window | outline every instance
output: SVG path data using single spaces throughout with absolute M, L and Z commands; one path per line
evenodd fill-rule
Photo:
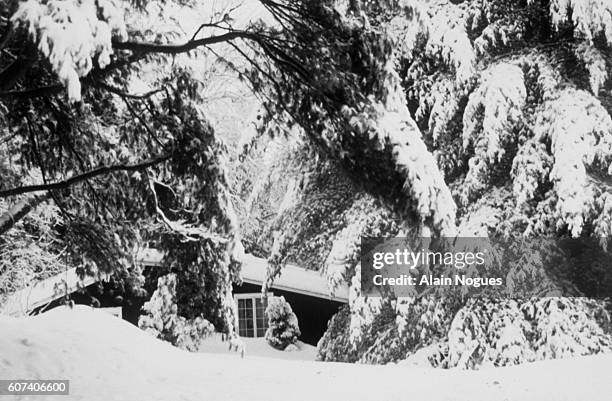
M 238 334 L 242 337 L 263 337 L 268 327 L 268 322 L 265 314 L 266 304 L 266 300 L 262 298 L 261 294 L 256 293 L 254 294 L 235 294 L 238 316 Z

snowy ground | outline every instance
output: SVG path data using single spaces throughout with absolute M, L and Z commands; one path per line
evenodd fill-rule
M 264 338 L 242 338 L 246 350 L 245 357 L 263 357 L 290 360 L 295 360 L 314 361 L 316 357 L 316 347 L 299 341 L 296 345 L 298 349 L 294 351 L 280 351 L 268 345 Z M 200 352 L 212 354 L 228 354 L 240 358 L 236 352 L 228 350 L 228 343 L 222 341 L 221 334 L 217 334 L 206 339 L 200 347 Z
M 53 396 L 54 400 L 176 400 L 220 401 L 325 400 L 371 400 L 390 401 L 395 400 L 544 401 L 548 400 L 605 401 L 612 400 L 612 355 L 543 362 L 508 368 L 490 369 L 478 371 L 438 370 L 396 365 L 372 366 L 285 360 L 248 356 L 242 359 L 234 355 L 183 352 L 153 338 L 128 323 L 107 314 L 82 306 L 72 310 L 62 307 L 37 317 L 19 319 L 0 317 L 0 379 L 70 379 L 70 396 Z M 38 401 L 44 397 L 31 397 Z

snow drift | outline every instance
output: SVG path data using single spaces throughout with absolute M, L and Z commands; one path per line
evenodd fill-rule
M 612 400 L 612 383 L 609 379 L 612 366 L 612 354 L 541 362 L 512 367 L 473 371 L 428 369 L 402 365 L 377 366 L 281 360 L 246 356 L 184 352 L 160 341 L 126 322 L 88 307 L 77 306 L 73 309 L 57 308 L 37 317 L 23 318 L 0 317 L 0 379 L 70 379 L 70 396 L 60 399 L 105 400 L 241 400 L 407 400 L 508 400 L 512 401 L 581 400 Z

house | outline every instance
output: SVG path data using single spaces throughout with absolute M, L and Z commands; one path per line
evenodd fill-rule
M 65 272 L 49 278 L 17 292 L 10 296 L 0 308 L 0 313 L 16 316 L 39 313 L 63 303 L 67 293 L 72 302 L 79 304 L 91 304 L 93 298 L 106 311 L 137 325 L 141 307 L 145 300 L 138 302 L 123 299 L 115 295 L 108 282 L 108 275 L 79 278 L 75 269 L 70 269 Z M 328 321 L 337 311 L 340 306 L 348 301 L 348 290 L 346 286 L 338 289 L 334 295 L 330 294 L 324 277 L 317 271 L 309 270 L 293 265 L 287 265 L 283 270 L 281 276 L 275 280 L 269 295 L 276 296 L 283 296 L 290 305 L 298 318 L 301 334 L 300 339 L 304 342 L 315 345 L 326 330 Z M 236 305 L 239 335 L 245 337 L 262 337 L 267 327 L 267 320 L 265 316 L 265 302 L 262 298 L 261 289 L 265 280 L 267 260 L 246 254 L 244 258 L 241 273 L 243 284 L 234 284 L 233 291 Z M 148 249 L 139 254 L 138 259 L 146 270 L 160 266 L 163 255 L 158 250 Z
M 301 333 L 300 340 L 313 345 L 317 343 L 327 328 L 327 323 L 338 310 L 341 305 L 348 302 L 348 286 L 340 287 L 332 296 L 329 291 L 326 279 L 317 271 L 305 269 L 288 263 L 284 268 L 280 277 L 276 279 L 268 295 L 275 296 L 283 296 L 291 306 L 298 319 Z M 259 337 L 263 336 L 267 327 L 267 320 L 265 316 L 265 302 L 262 298 L 262 286 L 265 281 L 267 265 L 267 260 L 247 254 L 243 257 L 241 273 L 243 284 L 234 284 L 233 288 L 234 298 L 236 302 L 239 335 L 245 337 Z M 152 267 L 159 266 L 163 255 L 158 251 L 151 248 L 142 252 L 139 257 L 143 265 Z

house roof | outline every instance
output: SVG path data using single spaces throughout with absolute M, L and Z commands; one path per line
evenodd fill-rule
M 321 273 L 317 271 L 305 269 L 295 265 L 288 264 L 282 269 L 280 277 L 276 278 L 272 286 L 273 289 L 277 289 L 345 303 L 348 302 L 348 286 L 343 286 L 335 291 L 333 295 L 330 292 L 327 281 Z M 241 272 L 242 280 L 248 283 L 262 285 L 265 281 L 267 265 L 267 260 L 246 254 L 244 257 Z
M 109 276 L 103 275 L 96 277 L 87 276 L 81 279 L 74 268 L 13 293 L 0 308 L 0 313 L 15 316 L 24 315 L 61 297 L 102 280 L 107 280 Z M 289 264 L 284 267 L 280 276 L 274 282 L 272 288 L 345 303 L 348 301 L 348 286 L 339 287 L 333 295 L 329 291 L 326 279 L 317 271 L 310 270 Z M 246 254 L 243 259 L 241 274 L 243 282 L 260 285 L 265 282 L 267 263 L 265 259 Z M 160 266 L 164 254 L 155 249 L 146 249 L 138 253 L 137 258 L 144 266 Z
M 276 278 L 272 286 L 272 289 L 282 290 L 339 302 L 348 302 L 348 286 L 343 286 L 337 289 L 332 296 L 326 280 L 320 272 L 303 268 L 292 264 L 287 264 L 282 270 L 280 277 Z M 265 282 L 267 266 L 267 260 L 249 254 L 245 254 L 242 261 L 241 275 L 243 282 L 259 285 L 261 285 Z M 164 255 L 158 250 L 149 248 L 144 250 L 139 253 L 138 258 L 144 265 L 151 266 L 159 266 Z
M 64 296 L 86 287 L 99 281 L 104 281 L 108 280 L 108 276 L 103 274 L 96 277 L 92 276 L 86 276 L 81 279 L 77 273 L 75 267 L 64 272 L 38 282 L 21 290 L 17 291 L 9 296 L 4 304 L 0 306 L 0 313 L 13 316 L 23 316 L 36 309 Z

